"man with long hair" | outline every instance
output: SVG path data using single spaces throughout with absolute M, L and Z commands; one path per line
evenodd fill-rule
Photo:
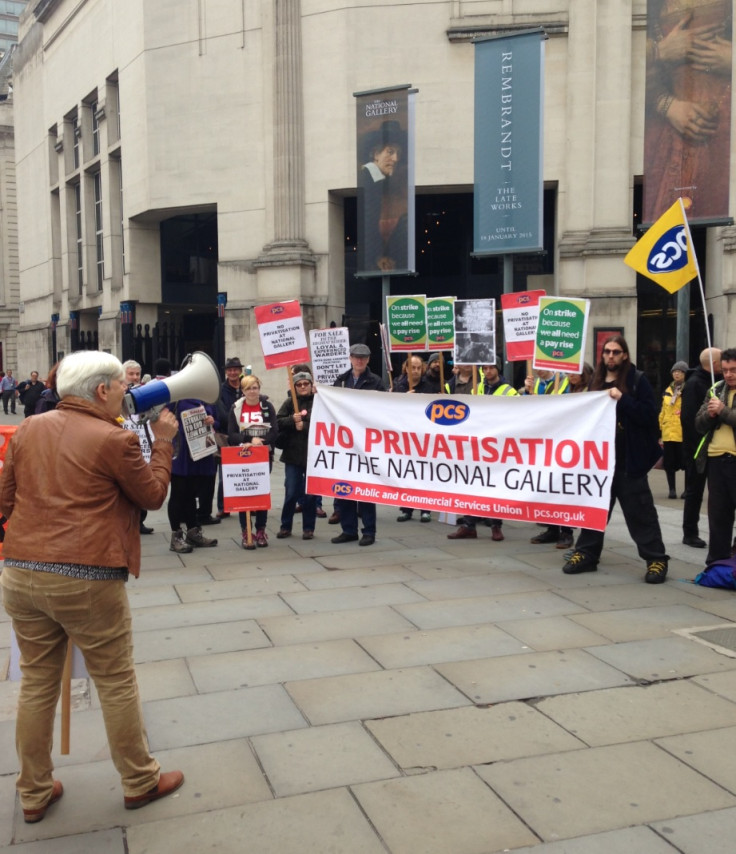
M 623 336 L 610 336 L 604 343 L 601 358 L 590 385 L 590 391 L 608 390 L 609 395 L 617 402 L 617 418 L 615 442 L 615 467 L 611 489 L 609 519 L 615 503 L 618 499 L 629 532 L 637 547 L 640 557 L 646 561 L 645 582 L 652 584 L 663 583 L 666 579 L 669 558 L 665 551 L 657 514 L 648 480 L 647 473 L 659 456 L 658 437 L 658 408 L 651 385 L 643 374 L 631 362 L 627 343 Z M 577 574 L 596 570 L 603 547 L 604 532 L 582 529 L 573 553 L 563 567 L 565 574 Z

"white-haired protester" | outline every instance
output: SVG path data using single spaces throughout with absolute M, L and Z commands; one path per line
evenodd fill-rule
M 138 577 L 140 566 L 139 508 L 159 509 L 167 496 L 172 460 L 172 441 L 178 430 L 175 416 L 165 410 L 151 428 L 154 438 L 150 464 L 144 462 L 136 434 L 122 429 L 119 420 L 126 385 L 121 362 L 111 354 L 81 350 L 64 357 L 57 374 L 57 390 L 61 400 L 54 410 L 23 422 L 11 440 L 0 479 L 0 511 L 9 519 L 4 543 L 3 602 L 12 622 L 20 651 L 21 680 L 16 729 L 16 744 L 20 768 L 16 783 L 26 823 L 39 822 L 64 792 L 61 782 L 53 778 L 51 754 L 55 713 L 69 638 L 80 649 L 99 696 L 113 762 L 122 780 L 125 808 L 136 809 L 175 791 L 184 782 L 181 771 L 163 773 L 149 750 L 134 668 L 131 617 L 125 585 L 129 574 Z

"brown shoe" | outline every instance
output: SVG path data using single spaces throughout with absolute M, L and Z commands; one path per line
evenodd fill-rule
M 302 535 L 302 539 L 305 540 L 312 540 L 314 537 L 314 532 L 310 530 L 304 530 Z
M 491 530 L 491 536 L 492 540 L 497 542 L 505 540 L 501 525 L 492 525 Z
M 320 507 L 316 509 L 316 517 L 319 518 L 325 518 L 327 517 L 327 513 Z
M 447 538 L 452 540 L 459 539 L 477 539 L 477 532 L 475 528 L 470 526 L 460 525 L 455 531 L 447 535 Z
M 173 771 L 171 772 L 161 773 L 158 784 L 153 788 L 143 795 L 124 798 L 124 805 L 127 810 L 138 809 L 145 806 L 154 801 L 165 797 L 179 789 L 184 781 L 184 774 L 180 771 Z
M 340 520 L 340 514 L 336 511 L 329 517 L 328 522 L 329 525 L 339 524 Z
M 50 806 L 58 801 L 63 796 L 63 787 L 60 781 L 54 779 L 53 784 L 52 793 L 48 801 L 43 807 L 32 810 L 23 809 L 24 821 L 27 823 L 35 823 L 40 822 L 44 818 L 47 811 Z

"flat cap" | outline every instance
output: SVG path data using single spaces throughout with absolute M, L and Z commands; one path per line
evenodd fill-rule
M 349 351 L 351 356 L 366 357 L 370 357 L 371 353 L 370 348 L 366 344 L 358 343 L 351 346 Z

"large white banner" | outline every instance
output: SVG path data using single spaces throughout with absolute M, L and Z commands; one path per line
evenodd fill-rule
M 314 400 L 310 421 L 307 492 L 368 502 L 480 516 L 605 530 L 615 461 L 615 401 L 605 392 L 551 396 L 475 396 L 403 395 L 321 386 Z

